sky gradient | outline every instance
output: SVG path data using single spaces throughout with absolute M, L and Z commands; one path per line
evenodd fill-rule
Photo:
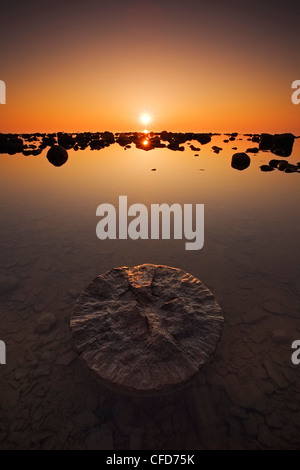
M 152 116 L 150 130 L 232 132 L 291 132 L 300 135 L 300 105 L 291 104 L 292 82 L 300 78 L 299 59 L 300 30 L 299 25 L 300 3 L 296 1 L 209 1 L 132 0 L 126 1 L 64 1 L 62 6 L 57 0 L 27 1 L 3 0 L 1 6 L 0 55 L 0 79 L 5 81 L 7 89 L 6 105 L 0 105 L 0 132 L 111 131 L 144 130 L 139 118 L 144 111 Z

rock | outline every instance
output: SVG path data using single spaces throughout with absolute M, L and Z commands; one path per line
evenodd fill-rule
M 168 132 L 166 131 L 162 131 L 160 134 L 160 139 L 164 141 L 169 141 L 169 139 L 170 137 Z
M 102 134 L 102 139 L 105 141 L 109 144 L 113 144 L 115 142 L 114 135 L 112 132 L 106 131 Z
M 267 165 L 261 165 L 260 167 L 261 171 L 265 172 L 269 172 L 274 171 L 274 167 Z
M 70 149 L 74 147 L 75 141 L 71 134 L 59 132 L 57 135 L 58 146 L 60 146 L 64 148 L 65 149 Z
M 127 136 L 125 134 L 121 134 L 116 141 L 119 145 L 124 147 L 130 144 L 131 144 L 131 139 Z
M 288 163 L 284 160 L 279 160 L 273 159 L 269 161 L 269 165 L 275 168 L 277 168 L 279 163 L 283 162 L 284 164 Z
M 222 148 L 217 146 L 213 146 L 212 149 L 214 152 L 214 153 L 219 154 L 221 150 L 224 150 Z
M 200 134 L 195 134 L 194 139 L 198 141 L 201 145 L 204 145 L 210 142 L 211 140 L 211 134 L 210 134 L 198 133 Z
M 57 321 L 54 315 L 50 313 L 45 313 L 41 314 L 37 321 L 36 327 L 35 328 L 35 332 L 38 333 L 46 333 L 52 330 Z
M 283 134 L 277 134 L 273 135 L 269 134 L 261 134 L 259 146 L 259 150 L 268 150 L 275 154 L 279 156 L 287 157 L 291 155 L 293 149 L 294 139 L 295 139 L 294 135 L 289 133 Z
M 272 153 L 273 153 L 279 156 L 287 157 L 291 155 L 292 153 L 294 141 L 294 135 L 289 133 L 284 133 L 286 134 L 275 134 L 273 137 Z
M 68 154 L 67 150 L 63 147 L 59 145 L 54 145 L 48 150 L 47 154 L 47 158 L 50 163 L 56 167 L 59 167 L 63 165 L 67 162 L 68 158 Z
M 113 269 L 97 277 L 81 294 L 75 306 L 70 323 L 74 344 L 82 360 L 96 378 L 106 386 L 123 393 L 137 395 L 157 395 L 170 392 L 190 382 L 213 356 L 222 331 L 223 321 L 221 310 L 214 297 L 201 281 L 181 270 L 169 267 L 147 264 L 131 268 L 125 267 Z
M 277 165 L 278 170 L 282 171 L 286 171 L 285 170 L 289 165 L 289 163 L 285 161 L 280 161 Z
M 297 167 L 295 167 L 290 165 L 284 169 L 284 172 L 287 173 L 293 173 L 297 172 Z
M 257 153 L 259 152 L 259 148 L 257 147 L 253 147 L 255 148 L 248 148 L 246 151 L 246 152 L 251 153 Z
M 201 149 L 199 147 L 195 147 L 192 143 L 190 146 L 190 147 L 193 152 L 199 152 Z
M 167 146 L 168 149 L 175 151 L 184 151 L 184 147 L 179 145 L 179 143 L 175 141 L 170 143 Z
M 13 291 L 18 287 L 19 283 L 18 277 L 17 279 L 16 277 L 9 275 L 0 275 L 0 295 L 4 295 L 5 294 Z
M 151 169 L 151 171 L 157 171 L 156 168 L 152 168 L 154 169 Z
M 273 143 L 273 137 L 271 134 L 263 133 L 262 133 L 260 137 L 259 146 L 259 150 L 264 150 L 262 151 L 270 150 L 272 149 Z
M 238 170 L 243 170 L 249 167 L 251 161 L 249 157 L 246 153 L 236 153 L 232 156 L 231 167 Z

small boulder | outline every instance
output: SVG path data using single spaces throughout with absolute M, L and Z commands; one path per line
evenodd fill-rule
M 236 153 L 232 156 L 231 167 L 233 168 L 241 171 L 249 167 L 251 161 L 249 156 L 245 153 Z
M 50 163 L 55 167 L 59 167 L 63 165 L 67 162 L 68 158 L 68 154 L 67 150 L 63 147 L 59 145 L 54 145 L 48 150 L 47 154 L 47 158 Z
M 55 325 L 57 321 L 54 315 L 50 313 L 45 313 L 41 314 L 37 321 L 36 327 L 35 328 L 35 332 L 38 333 L 42 333 L 40 334 L 46 333 L 52 330 L 52 329 Z

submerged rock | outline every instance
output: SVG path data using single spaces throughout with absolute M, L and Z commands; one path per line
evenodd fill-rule
M 170 392 L 191 381 L 214 354 L 221 335 L 223 324 L 222 312 L 214 297 L 201 281 L 181 270 L 165 266 L 146 264 L 131 268 L 125 267 L 113 269 L 97 277 L 82 293 L 77 301 L 70 323 L 75 347 L 84 363 L 98 380 L 108 387 L 127 394 L 150 396 Z
M 41 314 L 37 321 L 36 327 L 35 328 L 35 332 L 38 333 L 46 333 L 50 331 L 55 325 L 57 320 L 56 319 L 54 315 L 50 313 L 45 313 Z

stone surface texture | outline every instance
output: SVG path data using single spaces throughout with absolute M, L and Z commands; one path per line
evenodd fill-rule
M 160 265 L 145 264 L 140 266 L 115 268 L 95 278 L 78 298 L 70 323 L 75 348 L 90 371 L 104 384 L 125 393 L 152 394 L 171 391 L 181 385 L 190 382 L 214 354 L 221 335 L 223 324 L 222 312 L 213 295 L 201 281 L 182 270 Z

